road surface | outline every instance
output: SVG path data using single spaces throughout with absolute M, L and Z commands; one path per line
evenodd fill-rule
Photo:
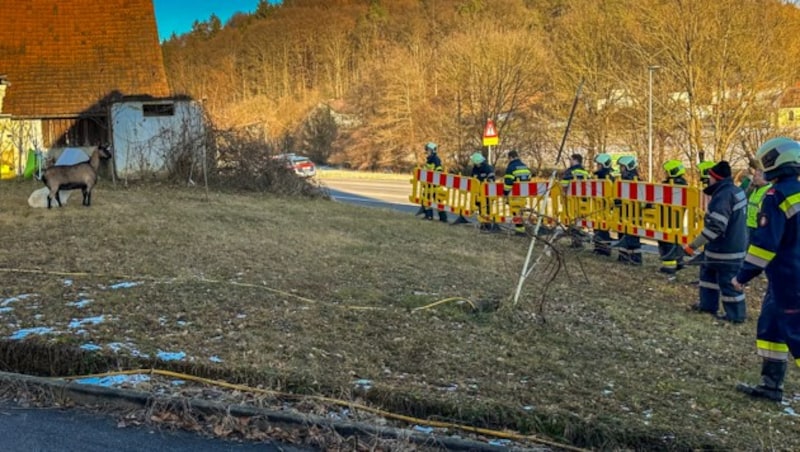
M 334 200 L 373 207 L 380 207 L 416 213 L 419 207 L 409 203 L 409 196 L 411 192 L 410 175 L 408 180 L 378 179 L 345 179 L 341 178 L 331 179 L 326 178 L 321 180 L 322 184 L 329 189 Z
M 6 401 L 0 401 L 0 436 L 2 443 L 0 449 L 4 451 L 71 452 L 103 452 L 107 451 L 124 452 L 146 451 L 207 452 L 217 451 L 244 452 L 255 452 L 300 451 L 304 449 L 276 444 L 238 443 L 203 437 L 195 434 L 179 431 L 160 431 L 145 426 L 118 428 L 115 419 L 109 416 L 91 413 L 75 408 L 66 410 L 47 408 L 23 408 Z

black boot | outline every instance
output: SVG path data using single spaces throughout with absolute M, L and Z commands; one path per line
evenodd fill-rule
M 440 223 L 441 222 L 447 223 L 448 221 L 448 217 L 446 212 L 440 211 L 439 213 L 438 211 Z
M 761 377 L 761 383 L 755 386 L 744 383 L 737 384 L 736 389 L 752 397 L 765 399 L 778 402 L 782 401 L 783 391 L 783 383 L 787 367 L 787 362 L 768 359 L 764 359 L 762 364 Z

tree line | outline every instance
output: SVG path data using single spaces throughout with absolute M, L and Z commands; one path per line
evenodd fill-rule
M 465 167 L 470 154 L 481 149 L 481 133 L 488 117 L 494 120 L 501 137 L 500 149 L 518 149 L 533 168 L 552 167 L 577 87 L 583 84 L 566 150 L 583 152 L 590 158 L 598 152 L 629 153 L 646 160 L 651 129 L 656 162 L 676 157 L 688 162 L 710 159 L 746 163 L 764 137 L 795 130 L 780 130 L 775 120 L 778 108 L 798 82 L 800 42 L 792 37 L 800 22 L 800 10 L 791 2 L 765 0 L 285 0 L 277 6 L 262 0 L 254 14 L 238 14 L 223 25 L 215 16 L 196 24 L 191 32 L 163 42 L 164 58 L 172 90 L 202 100 L 217 128 L 245 131 L 284 150 L 308 153 L 322 163 L 343 164 L 355 168 L 405 170 L 422 162 L 424 142 L 437 141 L 446 167 Z

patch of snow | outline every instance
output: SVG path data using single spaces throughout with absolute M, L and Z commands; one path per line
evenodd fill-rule
M 73 285 L 73 281 L 70 279 L 65 279 L 63 282 L 64 286 L 68 287 Z
M 93 317 L 89 317 L 82 319 L 72 319 L 68 326 L 71 329 L 79 328 L 85 325 L 97 325 L 105 321 L 105 316 L 103 315 Z
M 159 350 L 157 354 L 158 358 L 164 361 L 173 361 L 177 360 L 178 361 L 183 360 L 187 355 L 183 352 L 167 352 Z
M 121 282 L 112 285 L 108 287 L 113 290 L 131 288 L 143 284 L 140 282 L 129 282 L 125 281 L 127 282 Z
M 509 446 L 512 442 L 508 439 L 493 439 L 495 440 L 491 440 L 487 443 L 494 446 L 505 447 Z
M 215 356 L 211 356 L 209 359 L 210 361 L 216 363 L 220 363 L 224 361 L 216 355 Z
M 354 382 L 354 383 L 357 388 L 362 388 L 360 389 L 368 390 L 372 388 L 373 381 L 366 379 L 360 379 Z
M 80 346 L 81 349 L 89 351 L 97 351 L 102 349 L 102 347 L 95 344 L 89 343 L 87 343 Z
M 11 312 L 15 309 L 11 307 L 0 307 L 0 314 L 5 313 Z
M 1 303 L 0 301 L 0 306 L 4 307 L 9 305 L 9 304 L 27 299 L 32 297 L 36 295 L 37 294 L 22 294 L 6 299 L 4 299 Z
M 9 338 L 13 340 L 20 340 L 30 335 L 42 335 L 49 334 L 53 332 L 53 328 L 49 327 L 35 327 L 33 328 L 21 329 L 13 333 Z
M 433 432 L 434 430 L 432 427 L 416 425 L 413 425 L 413 430 L 424 433 L 429 434 Z
M 101 377 L 92 377 L 75 380 L 76 383 L 81 384 L 102 386 L 106 387 L 110 387 L 124 384 L 125 383 L 129 383 L 135 385 L 142 382 L 150 381 L 150 375 L 134 374 L 132 375 L 120 375 Z
M 85 307 L 93 302 L 93 300 L 89 299 L 80 299 L 74 302 L 67 302 L 66 305 L 68 306 L 77 307 L 75 308 L 81 309 Z

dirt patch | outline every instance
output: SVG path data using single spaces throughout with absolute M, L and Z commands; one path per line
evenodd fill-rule
M 685 270 L 674 282 L 657 273 L 654 256 L 642 268 L 631 268 L 578 251 L 560 248 L 566 267 L 545 287 L 552 265 L 545 262 L 526 287 L 518 307 L 507 309 L 527 248 L 526 240 L 422 221 L 406 214 L 357 207 L 316 199 L 296 199 L 266 195 L 218 194 L 162 187 L 114 188 L 101 184 L 89 209 L 74 205 L 50 211 L 29 209 L 24 201 L 35 187 L 28 183 L 0 184 L 1 301 L 8 310 L 0 311 L 0 336 L 9 337 L 31 327 L 28 338 L 3 343 L 3 368 L 49 375 L 129 365 L 131 359 L 281 390 L 364 400 L 376 406 L 416 416 L 510 429 L 595 448 L 800 448 L 796 431 L 798 399 L 779 405 L 752 402 L 732 390 L 737 380 L 755 381 L 760 364 L 754 353 L 755 320 L 764 284 L 759 282 L 749 290 L 750 321 L 735 327 L 685 309 L 697 298 L 696 269 Z M 414 310 L 449 297 L 462 297 L 500 309 L 477 312 L 455 302 Z M 787 395 L 794 396 L 798 372 L 793 368 L 788 376 Z M 78 369 L 71 353 L 92 344 L 98 350 L 81 352 Z M 356 382 L 368 380 L 371 388 L 363 395 Z M 30 354 L 34 344 L 51 354 Z M 25 273 L 32 269 L 50 273 Z

